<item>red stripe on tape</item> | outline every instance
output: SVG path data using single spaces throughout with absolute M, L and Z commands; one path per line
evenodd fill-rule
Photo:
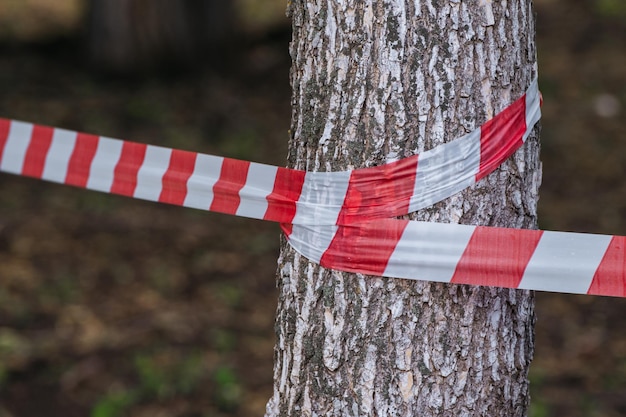
M 158 201 L 178 205 L 183 205 L 187 192 L 187 182 L 194 171 L 197 153 L 178 150 L 173 150 L 170 158 L 170 162 L 167 170 L 162 179 L 162 190 Z
M 418 165 L 418 155 L 384 165 L 352 171 L 346 195 L 342 209 L 338 217 L 337 224 L 351 224 L 366 218 L 371 219 L 376 218 L 391 217 L 407 213 L 411 197 L 414 191 L 416 172 Z
M 54 129 L 46 126 L 34 125 L 30 143 L 27 150 L 22 171 L 23 175 L 29 176 L 37 178 L 41 178 L 45 164 L 46 157 L 52 142 L 52 140 Z
M 235 214 L 240 203 L 239 192 L 245 184 L 250 163 L 251 162 L 225 158 L 222 165 L 220 175 L 220 179 L 214 184 L 213 189 L 214 198 L 211 204 L 210 210 L 229 214 Z
M 507 158 L 515 152 L 523 143 L 523 136 L 526 129 L 525 110 L 526 112 L 526 94 L 481 126 L 481 158 L 479 171 L 476 177 L 477 181 L 487 175 L 495 169 Z
M 587 293 L 593 295 L 602 295 L 624 297 L 626 296 L 626 237 L 620 236 L 614 236 L 611 241 L 599 266 L 595 273 L 589 289 Z
M 146 152 L 147 145 L 138 143 L 124 142 L 119 160 L 114 170 L 114 178 L 110 193 L 113 193 L 128 196 L 133 196 L 137 183 L 137 174 L 144 160 Z
M 300 197 L 305 179 L 306 172 L 287 169 L 288 168 L 278 167 L 276 175 L 273 190 L 267 197 L 268 207 L 264 216 L 264 220 L 274 221 L 284 223 L 290 223 L 293 219 L 296 213 L 297 207 L 296 203 Z
M 65 180 L 65 184 L 81 187 L 86 187 L 89 177 L 90 167 L 96 152 L 99 138 L 98 136 L 82 133 L 78 133 L 73 151 L 69 161 L 67 174 Z
M 339 226 L 331 243 L 320 259 L 320 264 L 325 267 L 353 272 L 369 271 L 377 275 L 383 275 L 390 258 L 398 243 L 409 221 L 407 220 L 383 219 L 377 222 L 365 222 L 352 225 Z
M 525 269 L 538 244 L 543 232 L 538 230 L 531 230 L 520 233 L 516 229 L 496 228 L 477 226 L 474 231 L 461 258 L 458 263 L 454 274 L 450 282 L 462 284 L 497 286 L 511 288 L 516 288 L 522 279 Z M 493 264 L 493 259 L 498 259 L 497 269 Z
M 4 119 L 0 118 L 0 162 L 2 159 L 2 155 L 3 157 L 4 150 L 8 137 L 11 125 L 11 120 Z

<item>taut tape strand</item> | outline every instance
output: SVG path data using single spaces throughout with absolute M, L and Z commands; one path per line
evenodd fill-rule
M 310 259 L 317 259 L 322 266 L 338 270 L 390 277 L 452 283 L 582 294 L 626 297 L 626 237 L 602 235 L 474 226 L 390 219 L 378 219 L 353 225 L 327 226 L 296 226 L 303 231 L 290 237 L 291 244 L 300 253 Z M 329 249 L 321 252 L 319 243 L 329 241 L 354 242 L 348 245 L 331 244 Z
M 540 97 L 535 79 L 524 95 L 479 128 L 459 138 L 418 155 L 375 167 L 341 172 L 309 172 L 125 141 L 0 118 L 0 170 L 7 172 L 109 193 L 235 215 L 279 222 L 291 244 L 298 252 L 328 268 L 391 277 L 566 292 L 624 296 L 624 238 L 619 237 L 413 222 L 392 218 L 420 209 L 457 193 L 493 171 L 525 142 L 540 116 Z

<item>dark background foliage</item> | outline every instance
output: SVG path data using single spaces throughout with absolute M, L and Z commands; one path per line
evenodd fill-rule
M 279 229 L 273 224 L 99 194 L 2 174 L 0 178 L 0 417 L 77 416 L 260 416 L 271 393 L 274 312 L 276 307 L 275 274 Z M 229 28 L 217 40 L 177 60 L 144 61 L 136 68 L 109 68 L 89 54 L 86 2 L 78 0 L 0 0 L 0 116 L 148 143 L 281 165 L 285 162 L 289 123 L 289 23 L 283 15 L 284 0 L 238 0 L 231 11 Z M 540 78 L 544 98 L 542 139 L 543 183 L 539 208 L 541 228 L 626 235 L 626 46 L 626 4 L 621 0 L 536 0 Z M 537 352 L 531 369 L 533 416 L 626 416 L 626 301 L 621 299 L 537 293 Z

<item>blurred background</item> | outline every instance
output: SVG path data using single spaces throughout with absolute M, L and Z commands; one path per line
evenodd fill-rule
M 0 185 L 0 417 L 229 416 L 261 416 L 272 389 L 273 325 L 276 304 L 275 275 L 279 230 L 274 224 L 106 195 L 2 174 Z M 170 147 L 284 165 L 290 116 L 289 55 L 290 24 L 284 13 L 286 0 L 91 0 L 0 0 L 0 116 Z M 626 2 L 622 0 L 535 0 L 541 89 L 544 97 L 542 142 L 543 180 L 540 205 L 540 226 L 545 229 L 626 235 Z M 531 370 L 533 416 L 626 416 L 626 299 L 537 293 L 536 355 Z

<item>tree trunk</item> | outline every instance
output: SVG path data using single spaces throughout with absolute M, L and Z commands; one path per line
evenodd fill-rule
M 127 72 L 165 62 L 185 63 L 196 61 L 198 56 L 205 56 L 202 49 L 221 40 L 230 32 L 233 21 L 232 1 L 211 0 L 90 0 L 88 11 L 88 47 L 91 60 L 96 64 L 104 68 L 120 72 Z
M 328 270 L 307 261 L 283 242 L 278 266 L 279 305 L 277 315 L 273 396 L 267 406 L 267 416 L 525 416 L 529 407 L 528 370 L 533 351 L 534 298 L 531 292 L 371 277 Z M 373 166 L 427 150 L 472 131 L 523 94 L 535 75 L 534 19 L 530 0 L 460 2 L 456 1 L 384 0 L 293 0 L 288 10 L 293 20 L 292 64 L 293 110 L 288 165 L 301 169 L 327 171 Z M 536 130 L 519 151 L 496 171 L 467 190 L 412 215 L 412 219 L 467 224 L 535 228 L 540 170 L 538 136 Z

